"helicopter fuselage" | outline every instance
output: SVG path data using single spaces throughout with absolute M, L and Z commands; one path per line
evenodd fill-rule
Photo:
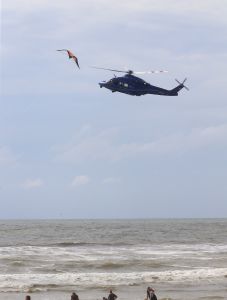
M 127 74 L 121 77 L 115 77 L 106 82 L 99 83 L 100 87 L 100 88 L 104 87 L 112 91 L 113 92 L 119 92 L 131 95 L 139 96 L 147 94 L 163 95 L 168 96 L 178 96 L 178 91 L 185 86 L 181 85 L 171 90 L 164 89 L 150 84 L 138 77 L 131 74 Z

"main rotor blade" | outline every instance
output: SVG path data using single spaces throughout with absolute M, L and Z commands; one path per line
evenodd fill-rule
M 130 70 L 120 70 L 105 68 L 101 67 L 91 66 L 93 68 L 97 69 L 101 69 L 110 71 L 123 73 L 130 74 L 149 74 L 162 73 L 166 73 L 169 71 L 165 70 L 156 70 L 140 71 L 135 71 L 135 72 L 129 69 Z
M 91 68 L 100 69 L 111 71 L 115 72 L 128 73 L 131 71 L 126 71 L 113 69 L 103 68 L 101 67 L 91 66 Z
M 146 71 L 135 71 L 134 74 L 151 74 L 162 73 L 166 73 L 169 71 L 165 70 L 150 70 Z

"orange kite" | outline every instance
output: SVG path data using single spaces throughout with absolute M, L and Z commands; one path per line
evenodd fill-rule
M 69 50 L 65 49 L 61 49 L 56 51 L 66 51 L 68 54 L 69 59 L 73 59 L 77 65 L 78 67 L 79 68 L 80 68 L 77 57 Z

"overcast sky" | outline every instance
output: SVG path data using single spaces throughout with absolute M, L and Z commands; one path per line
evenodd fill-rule
M 227 217 L 227 16 L 227 0 L 123 0 L 64 0 L 3 0 L 1 11 L 1 70 L 0 135 L 0 218 L 90 218 Z M 168 74 L 142 75 L 147 82 L 169 89 L 176 86 L 175 78 L 182 80 L 186 77 L 190 91 L 181 90 L 178 97 L 169 97 L 150 95 L 135 97 L 99 88 L 98 82 L 110 79 L 114 74 L 108 71 L 91 69 L 92 65 L 110 68 L 141 70 L 168 69 Z M 66 53 L 55 51 L 64 48 L 71 49 L 78 57 L 81 69 L 68 59 Z

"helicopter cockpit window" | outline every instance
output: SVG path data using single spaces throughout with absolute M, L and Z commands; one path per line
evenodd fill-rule
M 124 83 L 124 87 L 126 87 L 127 89 L 128 85 L 127 83 L 126 83 Z
M 110 79 L 109 82 L 111 84 L 116 85 L 117 83 L 114 79 Z

